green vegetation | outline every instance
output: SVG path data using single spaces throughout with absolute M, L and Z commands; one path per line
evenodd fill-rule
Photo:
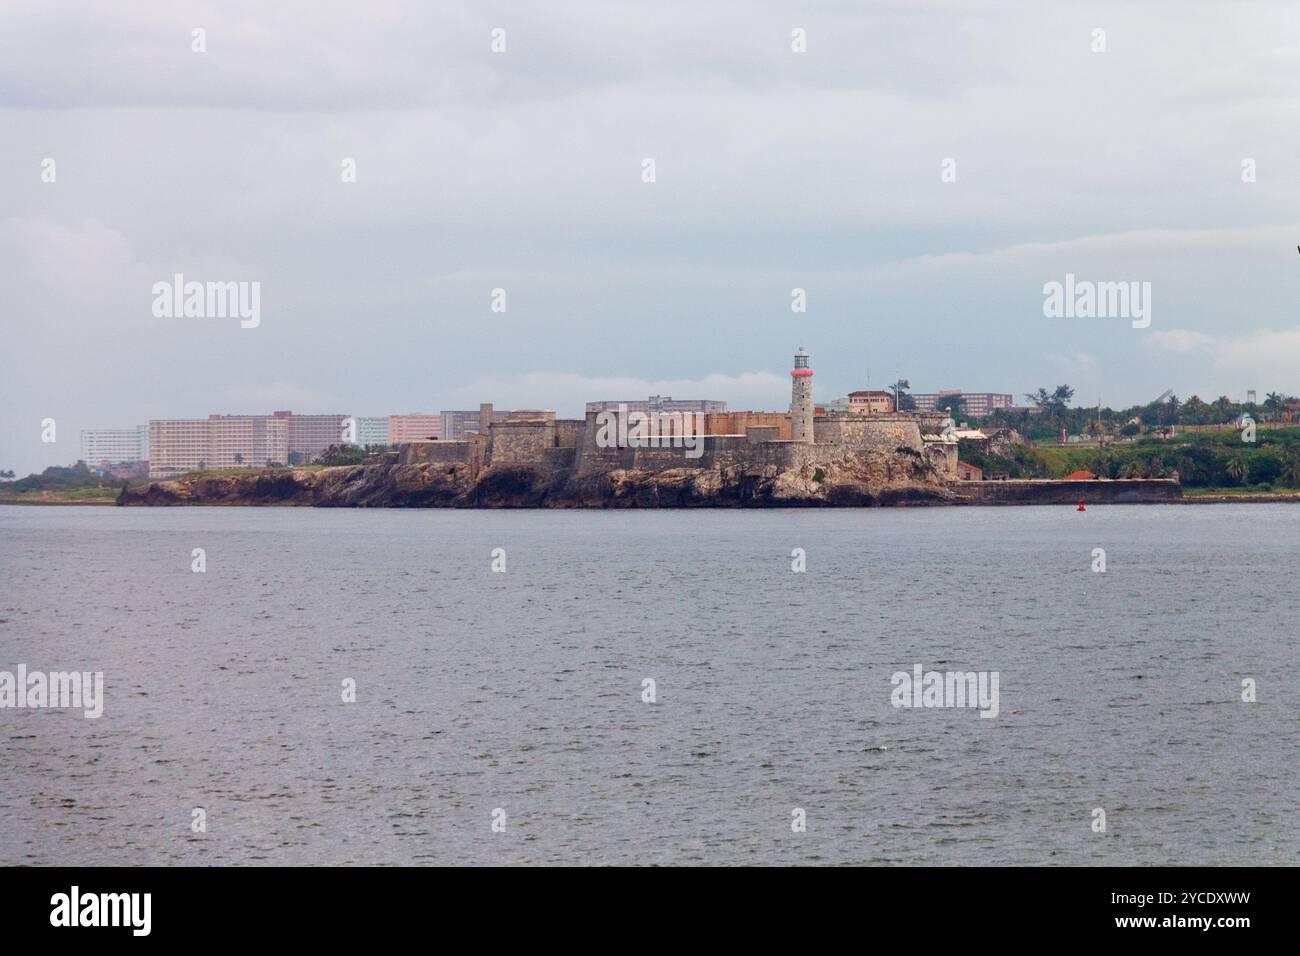
M 1070 434 L 1133 437 L 1145 432 L 1166 433 L 1172 425 L 1176 430 L 1213 426 L 1233 426 L 1245 414 L 1262 426 L 1266 423 L 1281 425 L 1295 424 L 1300 402 L 1282 393 L 1270 392 L 1263 403 L 1234 403 L 1224 395 L 1212 402 L 1206 402 L 1196 395 L 1182 402 L 1176 397 L 1124 409 L 1068 406 L 1075 393 L 1068 385 L 1058 385 L 1052 390 L 1041 388 L 1024 396 L 1029 406 L 1037 406 L 1039 411 L 999 409 L 991 415 L 969 422 L 984 427 L 1013 427 L 1030 441 L 1053 441 L 1063 428 Z
M 40 474 L 33 474 L 15 481 L 6 481 L 0 485 L 0 503 L 91 503 L 110 502 L 115 499 L 123 483 L 120 479 L 99 478 L 82 463 L 69 467 L 50 467 Z
M 206 468 L 193 469 L 178 478 L 247 476 L 260 473 L 280 471 L 284 472 L 301 470 L 314 471 L 320 471 L 324 466 L 319 464 L 289 466 L 281 463 L 270 463 L 264 468 L 247 466 L 218 469 Z
M 907 379 L 901 379 L 887 387 L 889 391 L 893 393 L 895 409 L 902 411 L 914 411 L 916 406 L 915 399 L 907 393 L 911 386 Z
M 122 479 L 97 476 L 81 462 L 68 467 L 51 466 L 38 474 L 31 474 L 24 478 L 0 484 L 0 499 L 7 502 L 48 500 L 69 501 L 89 501 L 115 498 L 124 483 Z
M 334 444 L 325 449 L 312 463 L 325 466 L 341 466 L 362 464 L 366 456 L 370 454 L 390 450 L 388 445 L 368 445 L 364 447 L 345 444 Z
M 1003 456 L 982 451 L 970 441 L 961 442 L 960 458 L 982 469 L 987 473 L 1004 473 L 1011 478 L 1062 478 L 1074 471 L 1087 470 L 1103 478 L 1164 478 L 1177 476 L 1185 487 L 1207 489 L 1243 489 L 1263 492 L 1300 488 L 1300 427 L 1259 429 L 1256 443 L 1244 443 L 1238 431 L 1182 433 L 1168 439 L 1148 438 L 1103 447 L 1011 446 Z
M 20 493 L 12 493 L 6 488 L 0 488 L 0 504 L 55 504 L 78 503 L 90 504 L 111 503 L 115 501 L 121 489 L 104 487 L 42 491 L 37 490 Z

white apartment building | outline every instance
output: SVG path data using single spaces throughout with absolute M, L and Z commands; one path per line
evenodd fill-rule
M 80 431 L 81 461 L 92 468 L 105 464 L 114 465 L 147 460 L 149 456 L 148 449 L 148 426 L 142 425 L 132 429 L 89 429 Z
M 365 447 L 371 445 L 390 445 L 389 421 L 388 417 L 354 417 L 356 444 Z
M 974 417 L 983 417 L 991 414 L 995 409 L 1012 407 L 1014 403 L 1013 395 L 1006 393 L 963 392 L 959 389 L 948 389 L 933 393 L 913 393 L 911 396 L 915 402 L 916 410 L 920 412 L 936 412 L 948 406 L 944 399 L 959 398 L 960 414 Z

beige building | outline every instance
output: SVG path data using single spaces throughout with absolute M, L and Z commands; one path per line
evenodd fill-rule
M 683 413 L 722 414 L 728 410 L 726 401 L 708 400 L 676 400 L 669 396 L 650 396 L 645 400 L 611 401 L 612 400 L 586 402 L 586 412 L 617 412 L 622 409 L 629 413 L 636 412 L 645 414 L 670 413 L 674 412 Z
M 150 478 L 174 477 L 196 469 L 261 468 L 273 463 L 287 464 L 289 455 L 289 424 L 287 419 L 267 416 L 213 415 L 206 419 L 186 420 L 153 420 L 149 421 Z
M 290 411 L 275 411 L 272 417 L 288 421 L 288 464 L 308 464 L 331 445 L 341 444 L 344 440 L 344 422 L 348 416 L 341 414 L 309 415 L 294 414 Z
M 850 393 L 848 397 L 848 413 L 852 415 L 871 416 L 893 413 L 893 402 L 891 394 L 887 391 L 881 390 L 858 390 Z
M 403 415 L 389 415 L 388 420 L 388 444 L 397 445 L 406 442 L 421 442 L 441 439 L 444 435 L 443 426 L 443 417 L 441 413 L 412 413 Z
M 1012 408 L 1014 404 L 1012 395 L 1008 393 L 996 393 L 964 392 L 959 389 L 948 389 L 933 393 L 915 393 L 911 396 L 918 412 L 935 412 L 940 411 L 952 404 L 952 399 L 956 398 L 960 414 L 972 417 L 985 417 L 1000 408 Z

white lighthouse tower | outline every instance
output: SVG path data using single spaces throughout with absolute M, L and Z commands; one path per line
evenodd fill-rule
M 812 381 L 813 371 L 809 366 L 809 354 L 801 345 L 794 356 L 794 366 L 791 372 L 792 385 L 790 413 L 791 419 L 791 437 L 793 441 L 810 443 L 814 443 L 814 410 L 812 390 Z

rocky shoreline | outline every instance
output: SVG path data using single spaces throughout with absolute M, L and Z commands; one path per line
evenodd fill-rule
M 1153 503 L 1183 500 L 1177 482 L 1167 480 L 944 482 L 925 477 L 881 481 L 878 477 L 846 471 L 804 473 L 783 470 L 761 475 L 726 469 L 613 470 L 582 477 L 524 466 L 497 467 L 478 472 L 460 463 L 399 463 L 383 461 L 317 470 L 289 469 L 234 475 L 200 475 L 123 489 L 116 502 L 119 506 L 256 506 L 446 508 L 649 508 L 838 507 L 1045 504 L 1072 503 L 1081 498 L 1090 503 Z
M 646 471 L 619 470 L 582 478 L 564 477 L 521 466 L 492 469 L 472 479 L 465 468 L 455 465 L 410 464 L 339 467 L 319 470 L 289 470 L 233 476 L 203 476 L 156 482 L 123 490 L 117 499 L 118 506 L 182 506 L 186 505 L 431 508 L 640 508 L 866 506 L 944 503 L 948 495 L 942 487 L 908 483 L 879 486 L 850 482 L 801 482 L 779 475 L 766 477 L 693 469 Z

